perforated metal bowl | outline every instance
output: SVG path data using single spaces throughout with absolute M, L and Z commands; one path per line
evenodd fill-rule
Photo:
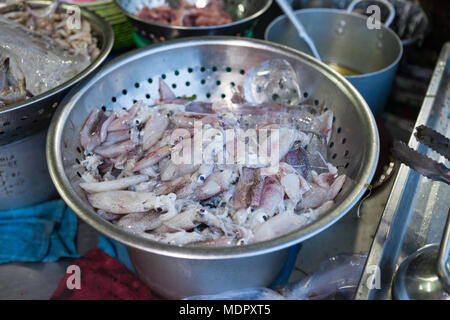
M 116 4 L 122 9 L 129 19 L 138 34 L 151 40 L 167 40 L 184 37 L 205 36 L 217 35 L 230 36 L 243 35 L 254 26 L 257 21 L 271 6 L 273 0 L 222 0 L 223 4 L 223 9 L 233 17 L 234 21 L 228 24 L 213 26 L 194 27 L 178 26 L 173 26 L 149 21 L 138 17 L 136 13 L 146 5 L 151 8 L 165 4 L 175 8 L 179 6 L 180 0 L 115 0 Z
M 132 262 L 140 278 L 156 292 L 165 297 L 176 298 L 199 294 L 209 294 L 231 289 L 269 285 L 281 269 L 289 247 L 322 231 L 337 221 L 356 204 L 365 191 L 373 176 L 376 167 L 379 151 L 379 139 L 374 119 L 367 105 L 358 92 L 341 76 L 325 65 L 306 55 L 286 47 L 263 41 L 224 37 L 193 38 L 140 49 L 109 63 L 91 79 L 77 86 L 65 100 L 52 121 L 47 142 L 47 159 L 52 178 L 61 196 L 78 215 L 100 232 L 127 245 Z M 86 118 L 94 108 L 110 109 L 118 106 L 128 108 L 138 99 L 149 103 L 158 98 L 158 78 L 163 78 L 179 96 L 195 96 L 199 100 L 207 101 L 230 98 L 232 85 L 242 85 L 247 70 L 262 62 L 273 58 L 282 58 L 288 60 L 298 73 L 306 102 L 318 106 L 324 104 L 335 113 L 333 132 L 329 150 L 331 162 L 354 181 L 339 195 L 333 208 L 319 220 L 300 230 L 272 240 L 245 246 L 229 248 L 183 248 L 156 242 L 136 236 L 114 226 L 98 216 L 88 202 L 84 193 L 79 186 L 80 178 L 83 168 L 79 164 L 82 154 L 79 139 L 79 132 Z

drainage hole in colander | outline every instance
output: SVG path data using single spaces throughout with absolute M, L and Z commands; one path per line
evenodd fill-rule
M 245 75 L 245 70 L 243 69 L 241 69 L 240 72 L 241 75 Z
M 319 104 L 319 100 L 314 100 L 314 105 L 318 106 Z
M 346 157 L 349 155 L 349 151 L 347 149 L 344 154 L 345 158 Z
M 112 101 L 114 104 L 117 100 L 116 97 L 112 97 Z
M 309 96 L 308 92 L 305 92 L 304 91 L 303 96 L 305 99 Z
M 174 82 L 172 85 L 173 90 L 174 89 L 178 88 L 177 87 L 177 86 Z
M 79 177 L 81 178 L 82 176 L 78 171 L 76 172 Z
M 135 99 L 133 99 L 133 104 L 136 104 L 137 102 L 137 100 Z
M 174 72 L 175 76 L 179 76 L 180 72 L 177 70 Z
M 342 131 L 342 129 L 340 126 L 337 130 L 337 132 L 339 135 Z
M 336 152 L 334 155 L 333 153 L 332 159 L 336 159 L 337 155 Z
M 208 99 L 211 98 L 211 93 L 207 93 L 206 96 Z
M 232 82 L 229 84 L 233 87 L 235 87 L 237 85 L 233 82 Z
M 80 160 L 77 158 L 75 160 L 77 164 L 81 164 Z
M 336 119 L 336 117 L 333 117 L 333 123 L 335 123 Z
M 167 77 L 166 74 L 162 74 L 161 77 L 164 81 Z
M 191 83 L 188 81 L 184 84 L 188 87 L 189 87 Z
M 342 144 L 345 144 L 347 140 L 346 139 L 345 137 L 342 141 Z
M 334 147 L 334 142 L 331 142 L 329 147 L 332 148 Z
M 123 90 L 122 91 L 123 95 L 127 95 L 127 90 L 125 89 Z
M 135 85 L 135 88 L 139 88 L 140 86 L 140 84 L 139 83 L 135 83 L 134 87 Z
M 226 72 L 231 72 L 232 70 L 232 68 L 231 67 L 227 67 L 226 70 Z
M 205 72 L 206 70 L 206 68 L 205 67 L 201 67 L 200 70 L 201 72 Z
M 193 71 L 193 69 L 192 68 L 188 68 L 188 73 L 192 73 Z
M 202 85 L 205 85 L 206 84 L 206 80 L 204 79 L 202 79 L 201 82 Z
M 153 79 L 151 78 L 150 77 L 147 81 L 149 82 L 147 83 L 151 83 L 149 84 L 153 83 Z
M 215 66 L 213 66 L 212 69 L 213 72 L 215 72 L 219 69 Z
M 224 95 L 223 93 L 221 96 L 222 99 L 225 99 L 226 97 L 225 93 Z
M 349 167 L 349 163 L 346 163 L 344 167 L 344 168 L 348 168 Z
M 76 148 L 77 152 L 81 154 L 82 152 L 80 147 L 78 147 Z
M 221 85 L 221 81 L 219 80 L 217 80 L 216 83 L 217 86 L 220 86 Z
M 147 99 L 150 99 L 151 97 L 151 95 L 147 93 L 146 96 Z

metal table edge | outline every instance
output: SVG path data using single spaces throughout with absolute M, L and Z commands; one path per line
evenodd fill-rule
M 406 225 L 411 215 L 411 210 L 420 175 L 414 171 L 410 170 L 407 166 L 401 165 L 393 187 L 381 219 L 371 247 L 369 251 L 368 256 L 358 287 L 355 297 L 356 300 L 368 300 L 379 299 L 379 294 L 377 297 L 377 288 L 372 281 L 377 277 L 381 277 L 380 282 L 382 286 L 387 286 L 391 287 L 393 277 L 387 279 L 383 277 L 383 273 L 395 274 L 396 269 L 395 261 L 399 253 L 399 247 L 394 247 L 403 239 L 405 229 L 401 227 Z M 428 120 L 431 116 L 431 112 L 445 72 L 450 62 L 450 42 L 447 42 L 442 49 L 426 94 L 421 110 L 417 119 L 415 127 L 423 124 L 427 124 Z M 408 146 L 416 150 L 419 144 L 412 134 Z M 393 248 L 395 250 L 387 250 Z

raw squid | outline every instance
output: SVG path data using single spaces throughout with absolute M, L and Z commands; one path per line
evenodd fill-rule
M 234 246 L 269 240 L 297 230 L 318 220 L 331 208 L 346 179 L 334 166 L 326 161 L 327 144 L 332 131 L 333 115 L 331 111 L 322 112 L 304 104 L 294 107 L 271 103 L 256 105 L 236 98 L 232 108 L 227 102 L 209 103 L 183 100 L 175 102 L 176 96 L 164 82 L 160 80 L 160 98 L 155 106 L 147 106 L 140 100 L 128 110 L 109 111 L 95 110 L 89 115 L 80 133 L 80 141 L 86 156 L 81 163 L 85 168 L 80 187 L 88 193 L 87 198 L 100 215 L 118 227 L 150 239 L 175 245 L 217 247 Z

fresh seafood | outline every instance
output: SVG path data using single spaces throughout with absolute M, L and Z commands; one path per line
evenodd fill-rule
M 221 25 L 231 23 L 233 20 L 231 16 L 223 10 L 223 6 L 220 0 L 210 0 L 207 4 L 202 7 L 188 3 L 191 1 L 182 0 L 178 8 L 175 9 L 165 5 L 152 8 L 145 6 L 140 10 L 136 14 L 139 18 L 150 21 L 168 25 L 193 27 Z
M 87 199 L 100 215 L 118 227 L 150 239 L 176 245 L 215 247 L 241 245 L 268 240 L 296 230 L 312 223 L 334 206 L 334 200 L 346 181 L 346 175 L 339 175 L 336 167 L 326 161 L 328 144 L 333 126 L 333 113 L 306 105 L 289 106 L 272 102 L 256 105 L 241 98 L 235 103 L 186 101 L 174 102 L 175 93 L 160 79 L 160 98 L 154 106 L 148 106 L 139 101 L 128 110 L 94 110 L 86 120 L 79 136 L 85 159 L 80 164 L 86 169 L 81 178 L 80 187 L 87 192 Z
M 32 9 L 25 1 L 21 6 L 22 10 L 9 12 L 0 15 L 0 107 L 22 101 L 29 97 L 35 96 L 50 90 L 67 81 L 84 70 L 100 53 L 98 39 L 93 35 L 93 31 L 89 22 L 82 18 L 79 27 L 69 25 L 70 17 L 68 13 L 57 11 L 57 0 L 51 7 L 42 9 Z
M 25 79 L 23 76 L 18 79 L 14 78 L 14 77 L 10 69 L 10 59 L 6 58 L 2 60 L 0 55 L 0 108 L 2 105 L 6 105 L 15 103 L 25 99 L 27 94 L 26 89 Z

